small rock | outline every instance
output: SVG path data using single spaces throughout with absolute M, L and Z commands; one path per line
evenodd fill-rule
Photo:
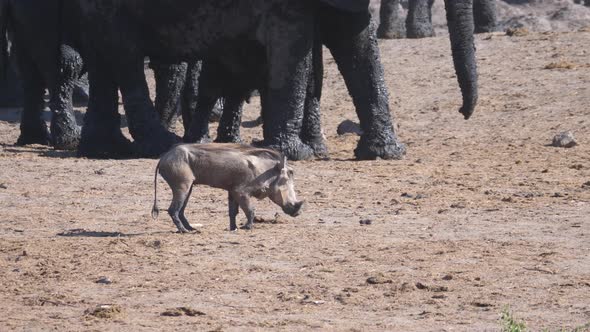
M 85 311 L 86 315 L 95 316 L 93 317 L 104 319 L 110 319 L 115 317 L 122 313 L 123 309 L 119 306 L 115 304 L 103 304 L 96 307 L 92 309 L 88 309 Z
M 354 134 L 361 136 L 364 133 L 358 124 L 350 120 L 345 120 L 338 125 L 337 130 L 337 135 Z
M 113 281 L 109 278 L 105 276 L 101 276 L 96 282 L 96 283 L 101 284 L 111 284 L 112 282 Z
M 414 196 L 412 194 L 406 193 L 405 192 L 401 194 L 401 197 L 408 198 L 413 198 Z
M 380 284 L 388 284 L 393 282 L 392 280 L 387 278 L 383 276 L 373 276 L 375 277 L 371 277 L 367 278 L 366 282 L 369 284 L 373 285 Z
M 514 203 L 516 201 L 512 198 L 514 197 L 504 197 L 506 198 L 502 198 L 501 201 L 504 202 L 510 203 Z
M 103 175 L 105 174 L 105 170 L 103 169 L 98 169 L 100 170 L 95 170 L 94 173 L 98 175 Z
M 506 35 L 507 35 L 511 37 L 518 37 L 525 36 L 529 34 L 529 30 L 523 27 L 511 27 L 506 30 Z
M 428 286 L 420 282 L 417 282 L 415 285 L 417 289 L 424 290 L 424 289 L 428 289 Z
M 446 275 L 442 277 L 442 280 L 446 280 L 446 281 L 454 279 L 453 278 L 453 276 L 451 275 Z
M 462 209 L 466 207 L 464 203 L 455 203 L 450 205 L 450 208 L 458 209 Z
M 200 316 L 207 315 L 203 312 L 189 307 L 178 307 L 176 308 L 168 309 L 160 314 L 163 316 L 175 317 L 184 315 L 193 317 L 196 316 Z
M 567 131 L 558 134 L 554 136 L 551 146 L 555 147 L 570 148 L 575 146 L 578 144 L 577 143 L 573 134 L 571 131 Z
M 2 183 L 0 183 L 0 189 L 7 189 L 8 188 L 6 184 Z
M 364 219 L 359 221 L 360 225 L 371 225 L 373 221 L 370 219 Z
M 582 184 L 582 188 L 590 188 L 590 181 L 588 181 Z

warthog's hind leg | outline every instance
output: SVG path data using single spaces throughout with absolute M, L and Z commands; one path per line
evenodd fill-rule
M 193 186 L 191 186 L 185 200 L 180 212 L 179 216 L 183 226 L 189 231 L 194 231 L 195 229 L 191 226 L 186 217 L 184 212 L 191 195 L 193 188 Z
M 168 210 L 168 212 L 177 228 L 179 233 L 187 233 L 188 231 L 185 227 L 180 217 L 183 206 L 185 206 L 189 196 L 190 190 L 192 184 L 181 184 L 176 188 L 173 189 L 173 199 Z

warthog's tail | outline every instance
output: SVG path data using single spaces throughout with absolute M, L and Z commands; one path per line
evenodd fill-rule
M 153 219 L 157 219 L 159 214 L 159 210 L 157 204 L 157 178 L 159 170 L 160 163 L 159 161 L 155 170 L 154 181 L 154 201 L 151 213 L 151 215 Z

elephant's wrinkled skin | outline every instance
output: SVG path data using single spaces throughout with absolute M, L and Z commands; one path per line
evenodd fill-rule
M 104 132 L 111 133 L 118 131 L 116 115 L 108 111 L 110 107 L 101 107 L 101 103 L 108 104 L 116 101 L 116 87 L 120 88 L 122 95 L 130 131 L 144 155 L 157 155 L 165 150 L 175 142 L 159 122 L 149 97 L 143 69 L 143 56 L 170 63 L 214 56 L 234 43 L 248 42 L 262 49 L 268 55 L 270 67 L 267 83 L 267 102 L 272 112 L 265 113 L 265 124 L 270 128 L 267 143 L 280 149 L 296 160 L 310 157 L 299 137 L 302 118 L 302 105 L 305 95 L 313 28 L 315 1 L 254 0 L 237 2 L 233 1 L 145 0 L 73 1 L 78 5 L 88 40 L 93 40 L 88 45 L 88 64 L 91 89 L 90 103 L 82 133 L 81 149 L 85 148 L 87 142 L 99 143 Z
M 8 41 L 7 33 L 11 34 L 13 43 L 11 51 L 15 53 L 17 65 L 21 75 L 24 94 L 24 107 L 21 120 L 21 133 L 16 144 L 52 144 L 58 149 L 75 149 L 78 145 L 80 130 L 73 115 L 72 96 L 75 83 L 81 75 L 83 67 L 82 59 L 78 51 L 79 40 L 71 33 L 58 34 L 58 29 L 50 29 L 61 25 L 64 31 L 77 31 L 73 20 L 59 21 L 62 14 L 57 0 L 0 0 L 0 49 L 3 55 L 0 61 L 0 67 L 7 68 Z M 51 136 L 41 116 L 44 106 L 43 96 L 46 88 L 50 89 L 50 108 L 52 112 Z
M 398 142 L 392 127 L 389 112 L 386 87 L 383 82 L 383 72 L 379 60 L 379 52 L 375 39 L 375 30 L 369 19 L 367 7 L 357 13 L 337 10 L 330 6 L 322 6 L 319 23 L 317 27 L 313 58 L 314 70 L 309 82 L 304 114 L 304 122 L 300 138 L 309 145 L 318 157 L 327 154 L 321 132 L 319 110 L 319 100 L 321 95 L 322 67 L 322 41 L 330 49 L 345 79 L 365 133 L 370 133 L 361 139 L 359 148 L 355 151 L 357 158 L 368 159 L 379 157 L 400 158 L 404 152 L 404 146 Z M 477 77 L 472 33 L 469 29 L 473 26 L 473 16 L 463 7 L 469 7 L 469 2 L 448 5 L 453 53 L 459 80 L 463 93 L 464 104 L 461 111 L 467 119 L 472 113 L 477 100 Z M 240 77 L 219 74 L 229 70 L 216 60 L 206 62 L 214 62 L 219 67 L 210 78 L 203 74 L 200 86 L 208 86 L 237 81 L 251 81 L 257 73 L 264 72 L 264 68 L 258 68 L 251 65 L 247 66 L 253 73 Z M 233 120 L 238 121 L 219 127 L 218 141 L 239 141 L 239 124 L 240 116 L 233 114 Z M 207 115 L 203 114 L 197 122 L 198 140 L 208 137 Z M 388 141 L 392 143 L 379 151 L 378 142 Z M 242 92 L 229 88 L 227 92 L 231 92 L 237 100 Z M 375 143 L 370 148 L 363 147 L 362 143 L 366 142 Z M 383 135 L 371 141 L 376 133 Z M 373 122 L 367 119 L 371 115 Z M 264 113 L 264 96 L 262 99 Z M 224 116 L 230 117 L 225 111 Z M 200 106 L 198 111 L 204 111 Z

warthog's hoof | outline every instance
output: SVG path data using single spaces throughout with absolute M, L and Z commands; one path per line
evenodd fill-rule
M 245 230 L 252 230 L 253 226 L 252 224 L 245 224 L 241 226 L 240 229 Z

